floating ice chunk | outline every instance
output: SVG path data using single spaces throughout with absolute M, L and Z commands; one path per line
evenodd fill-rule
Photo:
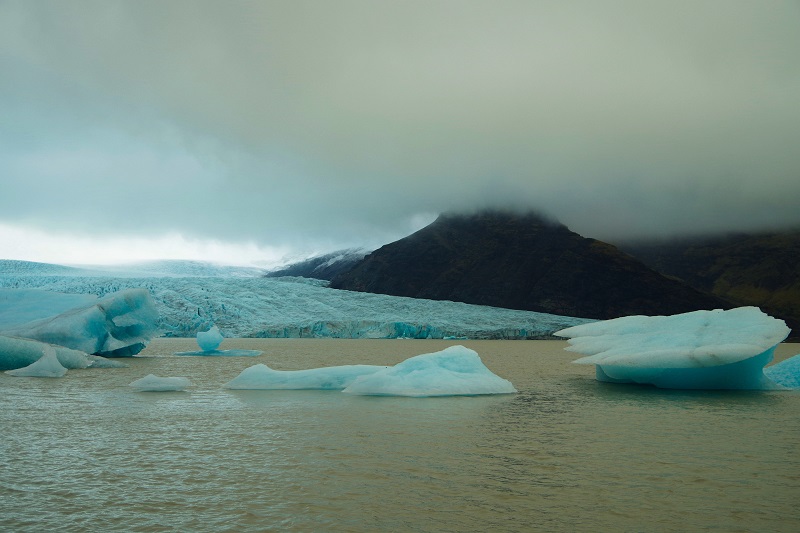
M 303 370 L 282 371 L 273 369 L 263 364 L 258 364 L 245 369 L 235 378 L 224 386 L 229 389 L 256 389 L 260 390 L 281 389 L 307 389 L 330 390 L 342 390 L 358 378 L 388 368 L 384 366 L 362 365 L 351 365 L 327 367 Z
M 419 355 L 408 359 L 396 365 L 357 379 L 342 392 L 361 395 L 384 395 L 421 397 L 436 396 L 503 394 L 518 392 L 510 382 L 492 373 L 482 362 L 478 354 L 474 351 L 462 346 L 453 346 L 439 352 Z
M 755 307 L 742 307 L 730 310 L 699 311 L 669 316 L 631 316 L 576 326 L 558 331 L 555 335 L 570 338 L 567 350 L 587 355 L 574 363 L 596 365 L 596 378 L 601 381 L 650 384 L 664 388 L 699 389 L 766 389 L 777 388 L 764 374 L 763 368 L 772 358 L 775 346 L 787 337 L 790 331 L 783 321 L 770 317 Z
M 67 369 L 61 365 L 57 357 L 54 347 L 46 345 L 43 350 L 43 355 L 35 362 L 23 368 L 6 371 L 7 374 L 18 377 L 40 377 L 53 378 L 62 377 L 67 373 Z
M 43 351 L 50 345 L 36 340 L 5 336 L 0 336 L 0 370 L 17 369 L 30 365 L 42 357 Z M 68 369 L 87 368 L 92 363 L 86 353 L 60 346 L 52 346 L 61 365 Z
M 792 389 L 800 389 L 800 354 L 799 354 L 768 367 L 764 368 L 764 374 L 771 380 L 781 386 Z
M 223 341 L 223 337 L 216 325 L 213 325 L 207 332 L 197 332 L 197 342 L 201 350 L 205 352 L 216 351 L 219 346 Z
M 127 368 L 128 365 L 115 360 L 109 359 L 100 356 L 90 355 L 89 354 L 88 358 L 90 362 L 89 365 L 90 368 Z
M 87 306 L 78 307 L 57 315 L 13 327 L 3 331 L 3 335 L 13 335 L 68 347 L 92 354 L 115 357 L 131 356 L 141 351 L 157 332 L 158 313 L 153 298 L 146 289 L 127 289 L 106 296 Z
M 263 352 L 259 350 L 245 350 L 241 349 L 221 350 L 217 349 L 224 339 L 216 325 L 214 325 L 207 332 L 197 332 L 197 342 L 202 351 L 188 351 L 176 352 L 175 355 L 186 356 L 217 356 L 240 357 L 251 357 L 260 355 Z
M 190 379 L 183 377 L 161 377 L 151 374 L 134 381 L 128 385 L 140 392 L 155 392 L 182 391 L 191 385 Z

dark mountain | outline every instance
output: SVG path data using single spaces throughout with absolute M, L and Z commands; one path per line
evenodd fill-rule
M 661 242 L 634 243 L 621 245 L 623 249 L 657 271 L 675 277 L 700 290 L 712 293 L 737 305 L 756 305 L 771 315 L 784 319 L 792 329 L 795 338 L 800 330 L 800 230 L 752 235 L 742 234 Z
M 518 214 L 492 211 L 469 215 L 442 215 L 430 225 L 407 237 L 376 250 L 350 270 L 335 277 L 330 285 L 334 288 L 438 300 L 446 300 L 580 317 L 604 319 L 634 314 L 670 314 L 700 309 L 731 307 L 726 302 L 657 273 L 610 244 L 582 237 L 562 225 L 533 214 Z
M 348 249 L 310 258 L 299 262 L 293 263 L 281 269 L 267 273 L 264 277 L 278 277 L 291 276 L 321 279 L 330 281 L 335 276 L 340 273 L 350 269 L 363 259 L 369 252 L 364 249 Z

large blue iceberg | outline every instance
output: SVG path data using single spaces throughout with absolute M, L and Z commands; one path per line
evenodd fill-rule
M 442 351 L 415 356 L 393 366 L 352 365 L 291 371 L 278 371 L 261 364 L 245 369 L 241 374 L 224 386 L 230 389 L 305 389 L 338 390 L 350 394 L 361 395 L 408 396 L 416 397 L 503 394 L 518 392 L 510 382 L 494 374 L 484 366 L 478 354 L 462 346 L 453 346 Z
M 0 324 L 0 334 L 36 340 L 69 348 L 87 353 L 110 357 L 121 357 L 134 355 L 143 349 L 158 330 L 159 315 L 154 300 L 147 289 L 127 289 L 107 295 L 103 298 L 69 295 L 56 295 L 42 291 L 26 291 L 25 298 L 28 316 L 44 316 L 23 324 Z M 80 301 L 80 305 L 64 310 L 61 304 L 72 303 Z M 8 302 L 13 300 L 7 299 L 0 302 Z M 1 305 L 0 309 L 8 309 Z
M 52 347 L 60 364 L 67 369 L 87 368 L 94 365 L 92 359 L 86 353 L 61 346 L 52 346 L 46 343 L 34 340 L 0 335 L 0 370 L 7 370 L 23 368 L 34 363 L 41 358 L 47 348 Z M 102 362 L 97 365 L 102 367 Z
M 742 307 L 730 310 L 697 311 L 671 316 L 630 316 L 571 327 L 558 331 L 554 335 L 570 338 L 567 350 L 587 355 L 574 363 L 596 365 L 596 377 L 599 381 L 648 384 L 663 388 L 684 389 L 778 389 L 783 388 L 764 375 L 764 366 L 772 360 L 775 347 L 788 336 L 790 330 L 783 321 L 770 317 L 755 307 Z

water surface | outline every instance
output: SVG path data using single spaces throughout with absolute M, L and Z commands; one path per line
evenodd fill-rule
M 265 354 L 255 358 L 171 356 L 173 352 L 197 349 L 193 339 L 156 339 L 142 356 L 129 361 L 126 369 L 72 370 L 62 379 L 15 378 L 0 373 L 0 531 L 84 530 L 167 531 L 603 531 L 797 531 L 800 527 L 800 460 L 798 456 L 800 393 L 672 391 L 595 382 L 593 367 L 573 365 L 562 341 L 459 341 L 478 352 L 491 370 L 515 384 L 520 394 L 486 397 L 428 398 L 357 397 L 329 391 L 227 391 L 221 386 L 248 366 L 262 362 L 280 370 L 344 364 L 393 364 L 410 356 L 438 350 L 460 342 L 383 340 L 227 339 L 221 348 L 260 349 Z M 138 393 L 127 384 L 149 374 L 190 377 L 194 385 L 186 392 Z M 800 352 L 800 345 L 781 345 L 778 359 Z

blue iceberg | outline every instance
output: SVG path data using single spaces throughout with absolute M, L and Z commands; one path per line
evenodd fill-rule
M 684 389 L 777 389 L 782 388 L 764 374 L 764 366 L 772 360 L 775 347 L 788 336 L 790 330 L 783 321 L 771 317 L 755 307 L 742 307 L 730 310 L 697 311 L 669 316 L 630 316 L 571 327 L 558 331 L 554 335 L 570 338 L 567 350 L 587 355 L 574 363 L 596 365 L 596 377 L 599 381 L 648 384 L 663 388 Z
M 94 366 L 92 358 L 84 352 L 59 346 L 53 346 L 36 340 L 0 335 L 0 370 L 20 369 L 34 363 L 41 358 L 47 348 L 52 348 L 55 352 L 60 365 L 68 369 L 79 369 Z M 97 365 L 102 366 L 102 362 Z
M 800 389 L 800 353 L 774 365 L 764 368 L 764 374 L 771 380 L 781 386 L 790 389 Z
M 35 362 L 25 367 L 13 370 L 6 371 L 6 374 L 18 377 L 39 377 L 54 378 L 63 377 L 67 372 L 67 368 L 61 365 L 57 357 L 54 347 L 46 345 L 40 358 Z
M 496 394 L 504 394 L 517 392 L 510 382 L 494 374 L 484 366 L 477 353 L 462 346 L 453 346 L 442 351 L 413 357 L 393 366 L 351 365 L 289 371 L 274 370 L 263 364 L 256 365 L 246 369 L 237 377 L 224 386 L 230 389 L 305 389 L 336 390 L 355 395 L 411 396 L 416 397 Z
M 345 388 L 361 376 L 374 373 L 387 367 L 368 365 L 348 365 L 289 371 L 275 370 L 263 364 L 258 364 L 245 369 L 235 378 L 224 386 L 229 389 L 260 390 L 288 389 L 297 390 L 309 389 L 320 390 L 341 390 Z
M 190 351 L 176 352 L 175 355 L 184 356 L 238 356 L 251 357 L 260 355 L 263 351 L 257 350 L 231 349 L 229 350 L 217 350 L 224 338 L 218 328 L 215 324 L 207 332 L 199 331 L 196 337 L 198 345 L 202 351 Z
M 106 357 L 121 357 L 134 355 L 143 349 L 158 330 L 159 315 L 153 298 L 146 289 L 126 289 L 91 301 L 51 316 L 8 327 L 1 326 L 3 335 L 32 339 Z M 45 291 L 27 291 L 26 300 L 28 306 L 40 308 L 36 312 L 30 311 L 31 315 L 44 314 L 53 301 L 66 302 L 66 296 L 56 298 Z
M 419 355 L 408 359 L 392 367 L 388 367 L 374 373 L 360 377 L 343 390 L 345 394 L 363 395 L 426 397 L 437 396 L 467 396 L 516 393 L 517 391 L 510 382 L 494 374 L 485 366 L 476 352 L 463 346 L 453 346 L 439 352 Z

